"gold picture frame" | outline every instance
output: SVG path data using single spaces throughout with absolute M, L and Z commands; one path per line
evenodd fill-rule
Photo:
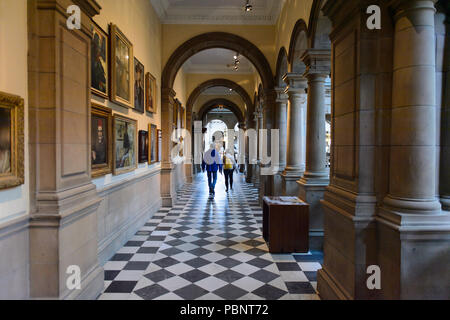
M 115 24 L 110 24 L 110 65 L 111 81 L 110 83 L 111 93 L 110 97 L 111 101 L 127 108 L 134 108 L 134 64 L 133 45 Z
M 5 189 L 15 187 L 24 184 L 24 99 L 18 96 L 2 92 L 0 92 L 0 189 Z
M 146 104 L 146 111 L 152 113 L 156 113 L 157 111 L 157 102 L 156 97 L 157 91 L 156 82 L 156 78 L 148 72 L 147 72 L 145 76 L 145 82 Z
M 114 113 L 113 120 L 113 143 L 114 147 L 113 160 L 113 174 L 116 175 L 134 171 L 138 166 L 138 133 L 137 120 L 132 119 Z
M 91 92 L 96 95 L 106 99 L 109 97 L 109 46 L 110 44 L 108 35 L 99 25 L 92 21 L 91 26 L 92 35 L 91 44 Z
M 98 104 L 92 103 L 91 106 L 91 177 L 94 178 L 106 175 L 112 173 L 113 164 L 112 139 L 112 131 L 113 121 L 112 110 Z M 103 134 L 106 141 L 105 143 L 97 142 Z M 96 155 L 101 152 L 103 147 L 107 147 L 103 155 Z M 96 159 L 101 159 L 105 157 L 105 160 L 95 164 Z M 98 122 L 102 120 L 101 126 Z M 102 129 L 106 126 L 106 130 Z M 97 130 L 97 134 L 95 134 L 95 130 Z
M 149 126 L 149 136 L 148 157 L 148 163 L 151 164 L 158 162 L 159 158 L 159 143 L 158 138 L 159 140 L 158 130 L 156 125 L 150 123 Z

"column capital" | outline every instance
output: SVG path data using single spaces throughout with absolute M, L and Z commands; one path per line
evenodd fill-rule
M 285 88 L 285 93 L 289 94 L 290 93 L 300 93 L 298 94 L 306 93 L 307 83 L 307 79 L 302 75 L 298 73 L 288 73 L 284 75 L 283 80 L 287 85 L 286 90 Z
M 436 11 L 435 5 L 438 0 L 392 0 L 389 2 L 389 6 L 395 11 L 395 16 L 394 16 L 396 20 L 403 16 L 408 12 L 412 10 L 431 10 Z
M 312 74 L 327 76 L 331 73 L 331 50 L 325 49 L 307 49 L 304 53 L 300 59 L 305 63 L 306 67 L 306 72 L 305 70 L 304 76 L 306 77 Z
M 276 86 L 275 91 L 277 95 L 275 101 L 275 102 L 280 103 L 287 103 L 288 101 L 288 96 L 285 91 L 287 89 L 283 87 L 277 87 Z

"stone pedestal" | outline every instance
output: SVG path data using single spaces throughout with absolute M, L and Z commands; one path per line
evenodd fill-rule
M 29 73 L 30 163 L 37 163 L 36 167 L 30 167 L 32 202 L 31 206 L 29 239 L 30 255 L 30 298 L 68 299 L 95 299 L 104 288 L 104 279 L 103 270 L 98 263 L 98 249 L 97 210 L 101 200 L 97 195 L 96 188 L 91 179 L 90 149 L 91 89 L 90 73 L 91 35 L 90 26 L 92 17 L 100 12 L 100 6 L 93 0 L 32 0 L 28 2 L 29 40 Z M 68 17 L 65 8 L 73 4 L 78 5 L 81 10 L 81 29 L 69 30 L 66 25 Z M 71 289 L 66 284 L 73 273 L 68 272 L 71 265 L 80 270 L 81 289 Z

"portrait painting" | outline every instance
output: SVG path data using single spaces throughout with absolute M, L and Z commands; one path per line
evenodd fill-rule
M 11 138 L 11 129 L 12 125 L 11 120 L 11 110 L 8 108 L 0 108 L 0 175 L 5 175 L 11 173 L 11 147 L 12 143 Z
M 139 163 L 143 163 L 148 162 L 148 156 L 149 154 L 148 149 L 149 141 L 148 136 L 148 132 L 143 130 L 140 130 L 139 133 Z
M 146 85 L 145 83 L 146 91 L 146 110 L 147 112 L 156 113 L 156 107 L 157 109 L 156 102 L 156 80 L 150 73 L 146 73 L 145 79 Z
M 149 157 L 150 163 L 154 163 L 158 161 L 158 134 L 156 125 L 150 124 L 149 125 L 149 139 L 150 143 L 149 150 Z
M 0 92 L 0 189 L 4 189 L 18 186 L 24 183 L 24 100 L 18 96 L 2 92 Z
M 91 113 L 91 176 L 94 177 L 105 175 L 112 172 L 112 152 L 111 145 L 112 141 L 111 137 L 112 129 L 112 111 L 105 107 L 96 104 L 92 104 Z
M 116 103 L 126 107 L 132 108 L 134 103 L 133 84 L 134 73 L 133 70 L 133 47 L 131 43 L 119 29 L 115 25 L 111 24 L 110 27 L 111 49 L 111 100 Z
M 91 47 L 91 84 L 92 92 L 97 95 L 108 99 L 108 37 L 106 33 L 99 26 L 92 22 L 91 27 L 92 34 Z
M 118 115 L 114 115 L 114 174 L 119 174 L 135 170 L 137 167 L 138 156 L 137 151 L 137 121 Z
M 134 106 L 135 110 L 144 113 L 145 95 L 145 89 L 144 91 L 145 86 L 144 75 L 145 77 L 144 70 L 144 65 L 135 58 L 134 59 Z

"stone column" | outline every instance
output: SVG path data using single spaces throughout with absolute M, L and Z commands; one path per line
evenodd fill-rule
M 276 88 L 275 90 L 277 95 L 276 100 L 275 125 L 275 129 L 279 129 L 279 168 L 278 172 L 274 175 L 274 184 L 273 191 L 276 196 L 282 195 L 282 174 L 286 167 L 287 141 L 287 118 L 288 96 L 285 92 L 285 88 Z
M 261 106 L 258 102 L 258 104 L 254 113 L 256 126 L 257 142 L 257 162 L 253 167 L 252 182 L 257 189 L 258 187 L 259 189 L 261 180 L 260 179 L 260 167 L 261 163 L 260 152 L 262 145 L 262 143 L 260 131 L 263 127 L 263 111 Z
M 160 181 L 162 204 L 163 207 L 171 207 L 174 203 L 176 199 L 176 194 L 175 185 L 173 179 L 173 174 L 174 166 L 171 159 L 171 151 L 173 144 L 171 137 L 174 128 L 173 123 L 173 111 L 176 105 L 175 100 L 176 92 L 172 89 L 164 88 L 162 89 L 161 106 L 162 146 L 161 145 L 162 150 L 161 154 L 162 158 L 161 165 L 161 183 Z
M 450 213 L 442 211 L 436 192 L 436 143 L 437 139 L 436 120 L 436 88 L 435 1 L 396 0 L 390 3 L 395 15 L 394 60 L 391 136 L 389 194 L 384 198 L 383 206 L 379 211 L 378 228 L 379 263 L 381 270 L 381 277 L 387 284 L 399 284 L 386 286 L 381 294 L 383 299 L 441 299 L 450 295 L 450 287 L 442 284 L 450 282 L 448 267 L 450 260 Z
M 239 172 L 244 174 L 245 170 L 245 164 L 247 163 L 246 154 L 245 139 L 246 123 L 244 122 L 239 122 L 239 135 L 238 133 L 239 148 L 237 156 L 237 160 L 239 164 L 238 166 L 239 168 Z
M 391 208 L 392 213 L 433 214 L 440 212 L 441 207 L 435 193 L 436 165 L 434 149 L 436 145 L 436 118 L 435 39 L 434 18 L 435 10 L 433 1 L 393 1 L 392 4 L 396 10 L 395 19 L 395 40 L 391 139 L 389 195 L 384 200 L 385 208 Z M 412 216 L 406 215 L 401 217 L 402 222 L 406 222 Z
M 305 90 L 307 86 L 307 81 L 302 75 L 294 73 L 289 73 L 285 75 L 284 80 L 288 85 L 284 92 L 289 96 L 287 123 L 287 144 L 286 167 L 282 175 L 283 185 L 283 195 L 298 195 L 298 185 L 296 182 L 303 174 L 305 168 L 304 163 L 305 156 L 303 150 L 303 133 L 304 113 L 302 109 L 303 100 L 305 99 Z
M 331 58 L 330 50 L 311 49 L 306 51 L 302 58 L 307 68 L 304 75 L 308 80 L 308 98 L 307 117 L 306 164 L 306 169 L 302 178 L 298 181 L 299 187 L 299 198 L 306 202 L 310 205 L 310 248 L 317 250 L 321 250 L 323 245 L 323 209 L 320 202 L 323 198 L 325 190 L 329 183 L 329 171 L 326 167 L 326 138 L 325 123 L 326 119 L 325 92 L 325 81 L 330 72 Z
M 91 52 L 91 18 L 100 12 L 100 7 L 95 0 L 29 0 L 28 5 L 29 57 L 28 63 L 30 138 L 30 163 L 37 163 L 30 168 L 31 192 L 31 205 L 29 239 L 30 261 L 30 298 L 71 299 L 95 299 L 104 288 L 104 273 L 98 262 L 98 245 L 97 210 L 101 202 L 91 178 L 90 146 L 91 92 L 90 58 Z M 69 16 L 65 9 L 70 5 L 77 5 L 81 10 L 81 29 L 68 30 L 66 22 Z M 78 266 L 81 272 L 81 289 L 70 290 L 66 285 L 69 275 L 67 271 L 69 266 Z

